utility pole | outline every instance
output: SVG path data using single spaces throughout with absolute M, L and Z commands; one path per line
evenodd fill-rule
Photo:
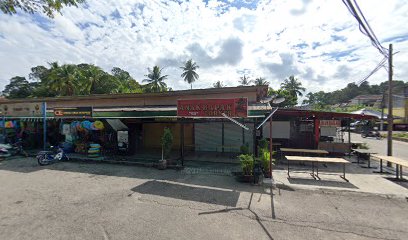
M 389 81 L 388 88 L 388 120 L 387 118 L 388 125 L 387 146 L 387 154 L 388 156 L 392 156 L 392 142 L 393 122 L 393 114 L 392 116 L 393 101 L 392 96 L 393 98 L 392 91 L 392 78 L 393 72 L 392 61 L 392 57 L 393 53 L 392 44 L 389 44 L 389 50 L 388 63 L 389 67 L 388 76 L 388 83 Z

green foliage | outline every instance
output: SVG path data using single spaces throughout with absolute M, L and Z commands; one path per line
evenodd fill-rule
M 164 131 L 163 135 L 161 139 L 161 143 L 163 147 L 164 155 L 165 158 L 169 158 L 170 156 L 171 151 L 173 143 L 173 135 L 170 128 L 165 128 Z
M 261 139 L 258 143 L 259 148 L 262 149 L 266 149 L 267 151 L 269 144 L 269 143 L 267 139 L 263 138 L 264 139 Z
M 254 159 L 254 158 L 252 155 L 248 154 L 242 154 L 238 156 L 239 161 L 240 159 L 240 164 L 244 175 L 253 175 Z
M 148 72 L 150 73 L 144 76 L 148 77 L 142 81 L 147 83 L 144 87 L 145 91 L 148 92 L 162 92 L 167 91 L 167 84 L 163 81 L 167 79 L 168 75 L 162 75 L 162 71 L 163 69 L 158 66 L 154 66 L 153 69 L 148 68 Z
M 33 1 L 21 0 L 2 0 L 0 3 L 0 9 L 3 13 L 12 15 L 17 13 L 17 9 L 21 9 L 23 11 L 28 13 L 33 14 L 37 12 L 42 12 L 48 16 L 48 17 L 53 18 L 54 16 L 54 12 L 59 12 L 60 14 L 61 9 L 65 6 L 77 6 L 77 5 L 85 2 L 85 0 L 37 0 Z
M 378 95 L 382 94 L 387 91 L 388 87 L 388 81 L 384 81 L 378 85 L 369 85 L 368 82 L 364 82 L 359 86 L 354 83 L 349 83 L 345 88 L 331 92 L 325 92 L 321 91 L 314 93 L 309 92 L 306 96 L 308 98 L 304 100 L 303 104 L 308 104 L 313 105 L 314 110 L 333 110 L 329 106 L 334 104 L 345 103 L 349 101 L 357 96 L 362 95 L 368 95 L 373 94 Z M 405 87 L 408 87 L 408 82 L 400 81 L 393 81 L 393 93 L 398 94 L 402 92 Z M 342 109 L 340 111 L 351 111 Z
M 254 84 L 257 86 L 260 86 L 269 85 L 269 83 L 270 82 L 266 81 L 266 79 L 262 77 L 259 77 L 254 80 Z
M 222 88 L 226 86 L 220 81 L 218 81 L 213 84 L 213 88 Z
M 11 99 L 14 98 L 24 98 L 29 97 L 33 90 L 33 86 L 27 81 L 25 77 L 23 77 L 17 76 L 10 79 L 10 84 L 6 85 L 4 90 L 3 93 L 6 97 Z
M 248 86 L 254 81 L 250 80 L 250 77 L 245 75 L 242 77 L 241 76 L 239 81 L 237 81 L 241 84 L 238 86 Z
M 306 90 L 303 86 L 302 88 L 302 83 L 296 78 L 292 75 L 287 79 L 286 78 L 282 84 L 281 82 L 281 89 L 286 91 L 288 92 L 287 96 L 289 97 L 290 96 L 291 101 L 295 102 L 295 106 L 297 104 L 298 96 L 303 96 L 303 92 Z
M 268 94 L 271 95 L 276 95 L 278 99 L 279 98 L 286 98 L 284 99 L 286 100 L 281 103 L 277 104 L 273 104 L 274 106 L 286 108 L 284 107 L 292 107 L 297 105 L 297 98 L 296 98 L 289 93 L 289 91 L 282 89 L 274 90 L 271 88 L 269 88 Z
M 249 154 L 249 147 L 247 142 L 245 145 L 241 145 L 240 149 L 240 153 L 243 154 Z
M 182 69 L 183 69 L 183 72 L 180 76 L 184 78 L 184 81 L 188 82 L 191 86 L 191 90 L 192 88 L 192 83 L 199 78 L 199 76 L 196 72 L 196 71 L 199 67 L 197 64 L 190 59 L 185 63 L 183 67 L 179 67 Z
M 8 98 L 44 97 L 67 96 L 81 95 L 100 94 L 127 93 L 139 93 L 143 91 L 142 86 L 133 79 L 128 72 L 116 67 L 112 68 L 112 74 L 106 72 L 99 67 L 91 64 L 69 64 L 59 65 L 58 62 L 51 62 L 48 68 L 43 66 L 37 66 L 32 68 L 29 77 L 32 82 L 28 82 L 22 77 L 15 77 L 10 80 L 10 84 L 5 87 L 3 94 Z

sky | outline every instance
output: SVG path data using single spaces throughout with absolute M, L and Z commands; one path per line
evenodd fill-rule
M 197 72 L 200 76 L 192 88 L 209 88 L 218 80 L 229 86 L 237 86 L 241 76 L 246 75 L 253 79 L 264 76 L 273 89 L 278 89 L 285 78 L 293 75 L 301 81 L 307 92 L 331 91 L 345 87 L 348 83 L 357 82 L 366 76 L 384 58 L 371 44 L 368 38 L 359 31 L 357 22 L 351 15 L 341 0 L 261 0 L 255 1 L 209 0 L 205 1 L 127 0 L 88 0 L 77 8 L 68 7 L 51 19 L 40 13 L 32 15 L 21 12 L 11 16 L 0 13 L 0 90 L 9 83 L 9 79 L 14 76 L 28 76 L 31 67 L 41 65 L 48 66 L 48 62 L 70 63 L 74 64 L 87 63 L 98 65 L 108 72 L 114 67 L 119 67 L 129 72 L 141 84 L 149 68 L 158 64 L 168 76 L 167 84 L 175 90 L 189 89 L 189 85 L 180 77 L 182 64 L 190 58 L 200 66 Z M 395 52 L 394 59 L 394 79 L 408 81 L 408 75 L 408 6 L 406 0 L 358 0 L 360 7 L 371 27 L 384 47 L 392 43 Z M 386 68 L 382 68 L 368 80 L 370 84 L 377 84 L 388 79 Z

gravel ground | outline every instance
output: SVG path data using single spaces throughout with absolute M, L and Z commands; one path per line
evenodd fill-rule
M 75 162 L 64 162 L 45 167 L 39 167 L 33 158 L 17 158 L 0 162 L 0 239 L 175 239 L 408 239 L 408 201 L 403 198 L 391 198 L 378 195 L 337 191 L 280 189 L 270 194 L 270 189 L 236 182 L 231 176 L 213 175 L 171 170 L 160 171 L 155 169 L 139 167 L 108 164 L 91 164 Z

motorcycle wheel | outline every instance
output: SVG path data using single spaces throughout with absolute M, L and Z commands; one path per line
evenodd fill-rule
M 47 156 L 45 155 L 38 155 L 37 158 L 38 164 L 41 166 L 49 165 L 51 163 L 48 159 L 47 161 Z

